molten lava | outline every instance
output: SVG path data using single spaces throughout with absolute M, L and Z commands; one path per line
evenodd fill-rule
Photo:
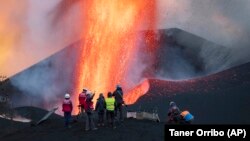
M 80 93 L 83 87 L 87 88 L 98 93 L 102 92 L 106 95 L 107 91 L 113 91 L 118 83 L 126 87 L 126 73 L 129 69 L 128 67 L 132 59 L 136 54 L 136 44 L 138 37 L 138 30 L 147 29 L 154 29 L 155 23 L 155 16 L 156 4 L 155 0 L 146 1 L 142 0 L 85 0 L 83 6 L 84 17 L 83 18 L 84 24 L 82 37 L 83 37 L 84 42 L 79 50 L 80 52 L 75 75 L 76 85 L 74 92 L 76 94 Z M 134 102 L 133 97 L 129 97 L 130 104 Z M 77 94 L 75 97 L 75 102 L 78 103 Z M 138 96 L 134 97 L 136 100 Z
M 148 79 L 145 80 L 137 86 L 127 93 L 124 97 L 124 99 L 126 104 L 131 104 L 135 103 L 138 99 L 146 93 L 148 92 L 150 85 Z

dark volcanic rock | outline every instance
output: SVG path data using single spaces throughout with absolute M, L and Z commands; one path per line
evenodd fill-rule
M 48 111 L 40 108 L 34 107 L 18 107 L 14 109 L 14 110 L 16 114 L 26 118 L 30 119 L 34 122 L 37 122 L 38 121 L 48 113 Z M 60 119 L 63 117 L 61 116 L 56 114 L 52 114 L 48 119 L 51 120 L 55 120 Z
M 115 140 L 124 141 L 128 141 L 126 140 L 135 141 L 141 140 L 146 141 L 164 141 L 164 123 L 157 123 L 150 121 L 139 121 L 130 119 L 126 119 L 123 124 L 118 125 L 116 129 L 106 127 L 102 127 L 95 131 L 85 131 L 84 126 L 82 122 L 76 123 L 73 124 L 71 129 L 64 128 L 63 123 L 56 120 L 50 122 L 46 122 L 40 126 L 25 128 L 25 130 L 20 130 L 13 133 L 6 134 L 1 137 L 0 135 L 0 140 L 9 141 L 19 140 L 22 141 L 32 141 L 36 140 L 37 141 L 52 140 L 75 141 L 81 140 L 90 141 L 100 141 L 98 140 L 109 141 Z
M 195 123 L 210 124 L 250 124 L 250 111 L 248 110 L 250 105 L 249 98 L 250 100 L 250 63 L 248 63 L 243 65 L 212 75 L 205 77 L 194 79 L 189 80 L 175 81 L 161 80 L 153 79 L 149 80 L 150 88 L 148 92 L 137 101 L 135 105 L 131 105 L 130 108 L 136 110 L 140 108 L 142 110 L 151 111 L 157 108 L 159 113 L 162 120 L 166 121 L 167 117 L 167 113 L 170 101 L 175 101 L 181 110 L 188 110 L 195 115 Z
M 180 29 L 174 28 L 168 29 L 163 29 L 155 31 L 155 39 L 156 49 L 154 52 L 155 57 L 153 62 L 152 68 L 154 68 L 153 78 L 155 76 L 168 79 L 184 79 L 197 77 L 204 76 L 221 71 L 234 66 L 242 63 L 237 64 L 232 62 L 231 58 L 232 53 L 230 49 L 219 45 L 209 41 L 203 38 L 193 34 Z M 143 47 L 147 44 L 147 41 L 143 38 L 140 43 Z M 148 60 L 146 55 L 145 60 L 152 62 L 152 60 Z M 152 69 L 145 69 L 151 71 Z M 142 34 L 148 34 L 146 32 Z

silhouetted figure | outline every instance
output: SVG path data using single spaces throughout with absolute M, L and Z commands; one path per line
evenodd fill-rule
M 104 118 L 106 106 L 105 99 L 102 93 L 99 95 L 99 99 L 98 97 L 95 109 L 98 113 L 98 126 L 104 126 Z
M 181 118 L 180 120 L 181 116 L 180 118 L 180 113 L 181 113 L 179 109 L 176 105 L 175 102 L 171 101 L 170 103 L 170 107 L 168 111 L 168 118 L 167 123 L 171 123 L 175 124 L 180 122 Z
M 124 102 L 123 97 L 123 91 L 121 86 L 119 84 L 118 86 L 117 84 L 116 89 L 113 93 L 113 95 L 115 99 L 115 117 L 121 121 L 123 121 L 123 106 Z M 119 118 L 118 115 L 118 111 L 119 113 Z
M 85 130 L 87 131 L 91 129 L 91 130 L 95 130 L 97 129 L 94 124 L 93 113 L 94 109 L 93 105 L 93 101 L 92 100 L 94 96 L 94 94 L 92 94 L 89 90 L 87 93 L 86 102 L 84 108 L 85 108 L 85 112 L 87 113 L 86 123 Z

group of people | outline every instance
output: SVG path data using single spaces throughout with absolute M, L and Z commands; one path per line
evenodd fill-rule
M 105 113 L 106 115 L 108 125 L 112 127 L 112 128 L 116 128 L 115 123 L 115 119 L 116 119 L 122 122 L 123 120 L 123 105 L 125 105 L 123 98 L 123 91 L 121 86 L 117 85 L 115 90 L 112 94 L 112 92 L 108 92 L 107 94 L 107 98 L 104 97 L 103 93 L 100 93 L 96 103 L 96 106 L 94 107 L 93 99 L 95 95 L 95 93 L 93 93 L 87 89 L 85 87 L 79 95 L 78 100 L 79 100 L 79 104 L 78 106 L 80 111 L 80 115 L 81 115 L 86 118 L 84 119 L 86 120 L 85 125 L 85 130 L 95 130 L 97 129 L 94 122 L 94 112 L 97 112 L 98 116 L 98 121 L 97 125 L 100 126 L 104 126 L 105 124 Z M 194 116 L 188 111 L 181 111 L 178 107 L 175 102 L 171 101 L 169 105 L 170 107 L 168 111 L 168 118 L 167 123 L 172 124 L 191 124 L 194 119 Z M 65 98 L 63 101 L 62 107 L 62 111 L 64 112 L 65 123 L 65 127 L 70 128 L 71 114 L 73 109 L 73 105 L 71 100 L 70 99 L 70 94 L 65 94 Z
M 169 105 L 170 107 L 168 113 L 168 118 L 167 123 L 172 124 L 191 124 L 193 122 L 194 118 L 194 117 L 190 112 L 186 110 L 184 111 L 180 111 L 180 110 L 176 104 L 175 102 L 171 101 Z
M 121 86 L 117 84 L 116 89 L 112 94 L 112 92 L 108 92 L 107 94 L 107 98 L 104 97 L 103 93 L 100 93 L 96 103 L 96 106 L 94 107 L 93 99 L 95 95 L 95 93 L 93 93 L 87 89 L 85 87 L 79 95 L 78 100 L 79 98 L 79 103 L 78 107 L 80 108 L 80 114 L 84 116 L 86 120 L 85 125 L 85 129 L 86 131 L 91 130 L 95 130 L 97 129 L 94 122 L 94 112 L 96 111 L 98 114 L 98 126 L 104 126 L 105 118 L 105 113 L 107 118 L 108 123 L 112 128 L 116 128 L 115 123 L 115 118 L 120 120 L 118 121 L 123 121 L 123 105 L 125 104 L 123 98 L 123 91 Z M 65 98 L 62 105 L 62 110 L 64 113 L 65 123 L 65 127 L 70 128 L 71 114 L 73 109 L 73 105 L 69 94 L 65 94 Z

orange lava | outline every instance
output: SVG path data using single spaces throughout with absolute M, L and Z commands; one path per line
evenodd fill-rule
M 136 52 L 136 42 L 138 38 L 138 30 L 147 29 L 154 29 L 155 23 L 155 17 L 156 5 L 155 0 L 146 1 L 142 0 L 85 0 L 82 7 L 84 15 L 83 19 L 84 23 L 82 35 L 84 42 L 79 50 L 80 54 L 77 65 L 75 76 L 75 81 L 76 87 L 73 93 L 77 94 L 85 87 L 98 94 L 101 92 L 105 94 L 109 91 L 114 91 L 116 84 L 126 85 L 124 82 L 126 79 L 125 75 L 128 69 L 129 64 Z M 77 95 L 74 98 L 76 103 L 78 103 Z M 131 96 L 129 101 L 135 101 Z M 95 95 L 94 102 L 97 97 L 99 95 Z M 135 96 L 136 99 L 139 96 Z
M 129 105 L 129 104 L 133 104 L 134 103 L 142 96 L 146 93 L 147 93 L 150 87 L 150 85 L 148 79 L 145 80 L 137 86 L 127 93 L 124 97 L 124 99 L 125 103 Z

